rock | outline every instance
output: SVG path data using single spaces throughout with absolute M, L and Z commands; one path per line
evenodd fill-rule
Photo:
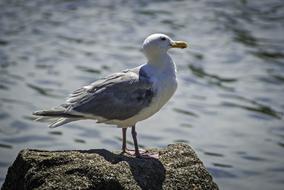
M 213 181 L 211 176 L 190 146 L 183 144 L 175 144 L 163 149 L 152 149 L 148 152 L 159 152 L 160 156 L 159 160 L 153 158 L 149 159 L 141 159 L 123 155 L 115 154 L 104 149 L 65 151 L 22 150 L 19 154 L 11 167 L 9 168 L 2 190 L 33 190 L 38 189 L 42 190 L 53 189 L 76 189 L 117 190 L 121 189 L 132 190 L 138 189 L 153 190 L 159 190 L 163 189 L 170 190 L 174 189 L 199 190 L 218 190 L 217 186 Z

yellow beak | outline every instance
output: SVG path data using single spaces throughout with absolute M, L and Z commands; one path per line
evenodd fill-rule
M 174 48 L 179 48 L 183 49 L 188 47 L 187 43 L 183 41 L 174 41 L 171 43 L 171 47 Z

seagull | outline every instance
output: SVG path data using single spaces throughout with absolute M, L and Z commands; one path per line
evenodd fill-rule
M 173 95 L 177 89 L 176 66 L 167 51 L 172 48 L 185 48 L 189 45 L 183 41 L 175 41 L 165 34 L 156 33 L 149 36 L 144 40 L 142 50 L 147 59 L 146 63 L 137 67 L 112 74 L 104 78 L 98 80 L 88 85 L 78 89 L 71 93 L 64 104 L 48 110 L 35 111 L 33 115 L 37 116 L 37 120 L 50 121 L 49 127 L 54 128 L 75 121 L 86 119 L 94 120 L 98 123 L 102 123 L 114 125 L 122 129 L 122 153 L 127 153 L 135 157 L 150 156 L 145 152 L 141 152 L 138 146 L 136 127 L 137 122 L 144 120 L 158 112 L 168 101 Z M 130 127 L 134 145 L 134 150 L 127 149 L 126 140 L 127 127 Z

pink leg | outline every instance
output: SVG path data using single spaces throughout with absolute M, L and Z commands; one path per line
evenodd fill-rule
M 137 138 L 137 134 L 135 129 L 135 125 L 133 126 L 132 127 L 131 131 L 132 135 L 134 144 L 135 152 L 136 157 L 141 157 L 138 145 Z
M 123 130 L 123 152 L 124 152 L 133 156 L 135 156 L 139 158 L 154 158 L 158 159 L 159 157 L 159 155 L 157 154 L 146 153 L 148 152 L 144 150 L 140 151 L 138 144 L 137 137 L 137 133 L 135 129 L 135 124 L 133 127 L 132 125 L 132 129 L 131 131 L 133 139 L 134 145 L 134 150 L 127 150 L 126 145 L 126 130 L 127 129 Z
M 126 144 L 126 136 L 127 128 L 122 128 L 122 153 L 125 153 L 127 149 Z

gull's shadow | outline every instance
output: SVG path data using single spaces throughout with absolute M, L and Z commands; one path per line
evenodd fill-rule
M 163 190 L 162 186 L 165 179 L 165 169 L 163 165 L 158 159 L 152 158 L 138 158 L 130 157 L 118 154 L 115 154 L 107 150 L 103 149 L 94 149 L 90 150 L 79 150 L 79 152 L 84 153 L 97 154 L 103 157 L 104 157 L 104 159 L 113 164 L 116 164 L 122 161 L 124 161 L 128 163 L 130 167 L 133 176 L 135 180 L 140 187 L 141 189 L 146 190 L 150 189 L 155 190 Z

